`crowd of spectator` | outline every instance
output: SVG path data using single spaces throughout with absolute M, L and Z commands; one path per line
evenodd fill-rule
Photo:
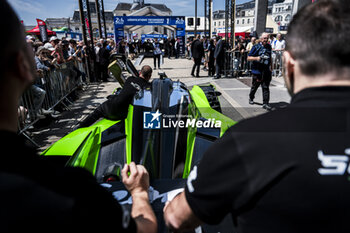
M 207 37 L 197 38 L 202 43 L 203 51 L 199 53 L 202 54 L 200 63 L 203 64 L 203 71 L 208 71 L 208 77 L 220 77 L 225 64 L 223 64 L 225 59 L 231 59 L 235 62 L 228 63 L 233 65 L 228 69 L 230 69 L 239 71 L 240 75 L 251 75 L 251 62 L 247 61 L 248 55 L 254 45 L 260 43 L 259 39 L 254 35 L 248 37 L 236 36 L 233 48 L 230 39 L 227 41 L 219 36 L 212 38 Z M 280 32 L 276 37 L 271 34 L 268 42 L 272 47 L 272 60 L 274 71 L 274 75 L 282 76 L 282 55 L 285 48 L 285 42 Z M 187 39 L 185 46 L 185 56 L 189 59 L 194 59 L 193 53 L 198 54 L 197 48 L 193 50 L 193 44 L 197 39 L 192 37 Z M 214 58 L 214 54 L 217 43 L 221 40 L 223 44 L 219 50 L 223 49 L 223 53 L 219 57 L 220 61 Z M 232 55 L 227 56 L 224 52 L 228 52 Z M 191 75 L 196 76 L 193 71 Z M 215 67 L 219 67 L 217 71 Z M 198 58 L 197 63 L 198 65 Z
M 77 41 L 72 39 L 68 40 L 65 38 L 59 39 L 55 36 L 52 36 L 49 41 L 43 42 L 33 36 L 27 35 L 26 40 L 32 49 L 34 58 L 36 65 L 36 80 L 24 95 L 23 95 L 18 108 L 18 114 L 19 118 L 18 122 L 20 130 L 33 127 L 33 124 L 40 120 L 51 118 L 55 119 L 59 117 L 61 111 L 65 110 L 65 107 L 77 98 L 76 89 L 84 89 L 87 83 L 86 73 L 84 67 L 88 53 L 87 48 L 82 41 Z
M 143 41 L 136 39 L 125 39 L 116 44 L 113 39 L 98 39 L 93 41 L 95 52 L 89 51 L 90 46 L 86 46 L 83 41 L 63 38 L 59 39 L 55 36 L 51 37 L 48 41 L 42 42 L 31 36 L 27 36 L 27 43 L 31 44 L 35 58 L 37 70 L 37 80 L 30 88 L 32 99 L 32 107 L 25 103 L 21 103 L 19 109 L 19 123 L 21 126 L 38 119 L 43 119 L 48 116 L 57 117 L 59 108 L 53 109 L 53 105 L 59 100 L 54 98 L 58 96 L 53 87 L 48 91 L 47 84 L 51 74 L 59 70 L 62 74 L 59 84 L 52 81 L 53 85 L 60 85 L 66 90 L 70 90 L 70 85 L 73 83 L 82 89 L 87 82 L 87 73 L 84 68 L 89 56 L 96 60 L 92 63 L 94 74 L 90 78 L 89 82 L 107 82 L 109 78 L 108 70 L 108 66 L 110 62 L 110 55 L 114 53 L 119 53 L 132 60 L 142 53 L 146 56 L 151 56 L 154 60 L 154 69 L 159 69 L 165 57 L 178 59 L 180 56 L 180 38 L 175 38 L 147 39 Z M 225 64 L 225 57 L 228 51 L 236 61 L 232 63 L 231 69 L 236 69 L 240 71 L 242 75 L 250 75 L 251 67 L 251 62 L 247 61 L 247 55 L 255 44 L 259 43 L 259 39 L 254 36 L 248 38 L 238 37 L 235 38 L 235 47 L 229 46 L 233 44 L 218 36 L 214 38 L 200 37 L 195 38 L 191 37 L 186 40 L 185 45 L 185 57 L 194 61 L 194 65 L 191 74 L 196 77 L 199 77 L 200 66 L 203 64 L 203 71 L 208 72 L 207 76 L 216 78 L 220 78 Z M 273 35 L 269 39 L 269 43 L 272 47 L 272 57 L 275 75 L 281 75 L 282 61 L 281 57 L 286 46 L 281 34 L 277 34 L 276 39 Z M 76 97 L 74 91 L 64 100 L 73 101 Z

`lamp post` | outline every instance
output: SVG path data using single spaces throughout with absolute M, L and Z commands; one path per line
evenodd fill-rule
M 195 21 L 194 24 L 195 26 L 194 33 L 195 38 L 197 34 L 197 0 L 195 0 Z
M 104 4 L 103 0 L 99 0 L 101 1 L 100 3 L 102 10 L 102 17 L 103 21 L 104 33 L 105 39 L 107 39 L 107 32 L 106 21 L 105 17 Z
M 99 37 L 102 38 L 103 38 L 102 30 L 101 21 L 101 16 L 100 7 L 99 0 L 95 0 L 96 9 L 97 17 L 98 27 L 99 33 Z

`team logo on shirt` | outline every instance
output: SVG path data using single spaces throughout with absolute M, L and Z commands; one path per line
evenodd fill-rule
M 197 166 L 194 166 L 192 171 L 190 173 L 187 180 L 187 186 L 188 190 L 190 193 L 194 192 L 194 188 L 192 182 L 193 181 L 197 179 Z
M 161 114 L 158 109 L 156 112 L 144 112 L 143 121 L 144 129 L 160 129 L 161 125 L 161 123 L 160 116 L 163 114 Z
M 349 164 L 350 158 L 349 160 L 350 154 L 350 148 L 349 148 L 345 150 L 345 155 L 331 155 L 323 154 L 325 153 L 321 150 L 318 151 L 318 159 L 320 160 L 323 167 L 318 169 L 318 173 L 321 175 L 343 175 L 347 172 L 349 175 L 350 173 L 350 168 Z

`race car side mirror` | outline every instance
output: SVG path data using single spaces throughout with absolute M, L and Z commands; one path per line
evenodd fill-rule
M 104 182 L 121 181 L 121 173 L 122 165 L 118 163 L 114 162 L 113 164 L 108 166 L 105 170 L 104 174 L 103 175 L 103 182 Z

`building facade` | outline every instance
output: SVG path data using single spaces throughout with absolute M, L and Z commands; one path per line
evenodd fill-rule
M 292 5 L 293 0 L 269 0 L 268 5 L 266 23 L 266 29 L 271 33 L 275 34 L 281 32 L 285 32 L 280 30 L 280 26 L 288 25 L 291 19 Z M 235 32 L 253 32 L 255 23 L 255 1 L 253 0 L 236 6 Z M 225 32 L 225 10 L 218 10 L 213 12 L 213 30 L 214 34 L 221 33 Z M 231 24 L 231 20 L 229 18 L 229 25 Z
M 49 29 L 51 30 L 57 28 L 67 27 L 71 32 L 82 33 L 82 30 L 80 18 L 80 13 L 78 9 L 73 12 L 73 16 L 69 18 L 48 18 L 45 20 Z M 92 30 L 94 34 L 94 37 L 99 37 L 97 14 L 95 2 L 94 0 L 89 0 L 89 5 L 91 16 L 92 26 Z M 113 11 L 111 11 L 105 10 L 104 14 L 105 16 L 107 33 L 111 38 L 114 33 Z M 102 27 L 103 29 L 103 25 L 102 23 Z
M 107 32 L 109 37 L 114 37 L 114 16 L 149 16 L 153 15 L 164 16 L 172 16 L 172 11 L 166 5 L 162 4 L 150 4 L 144 3 L 144 0 L 134 0 L 134 3 L 118 3 L 114 10 L 105 10 L 104 15 L 105 15 Z M 57 28 L 67 27 L 72 32 L 82 33 L 82 30 L 80 18 L 80 13 L 78 9 L 73 12 L 73 16 L 68 18 L 47 18 L 46 21 L 47 25 L 50 30 Z M 172 28 L 168 28 L 159 26 L 146 26 L 134 30 L 132 34 L 137 34 L 140 39 L 141 34 L 167 34 L 171 35 L 172 31 Z M 91 16 L 92 26 L 92 30 L 94 34 L 94 37 L 99 37 L 97 14 L 95 2 L 94 0 L 89 0 L 89 5 Z M 103 23 L 102 26 L 103 29 Z
M 171 16 L 173 11 L 169 8 L 164 4 L 160 4 L 146 3 L 142 0 L 134 0 L 133 3 L 118 3 L 116 7 L 113 12 L 115 16 Z M 166 37 L 174 37 L 176 28 L 169 26 L 125 26 L 124 29 L 129 38 L 132 37 L 140 39 L 142 35 L 153 34 L 163 34 L 168 36 Z
M 280 3 L 276 3 L 273 5 L 272 16 L 272 17 L 276 23 L 280 26 L 286 26 L 290 23 L 292 16 L 293 5 L 293 1 L 291 0 L 285 0 L 285 1 Z
M 185 17 L 186 27 L 186 35 L 187 37 L 194 36 L 195 30 L 195 17 L 193 16 L 187 16 Z M 202 34 L 200 35 L 204 36 L 205 26 L 205 22 L 206 24 L 206 30 L 209 30 L 209 24 L 208 19 L 206 23 L 205 21 L 205 17 L 197 17 L 197 25 L 196 31 L 197 29 L 197 34 Z

